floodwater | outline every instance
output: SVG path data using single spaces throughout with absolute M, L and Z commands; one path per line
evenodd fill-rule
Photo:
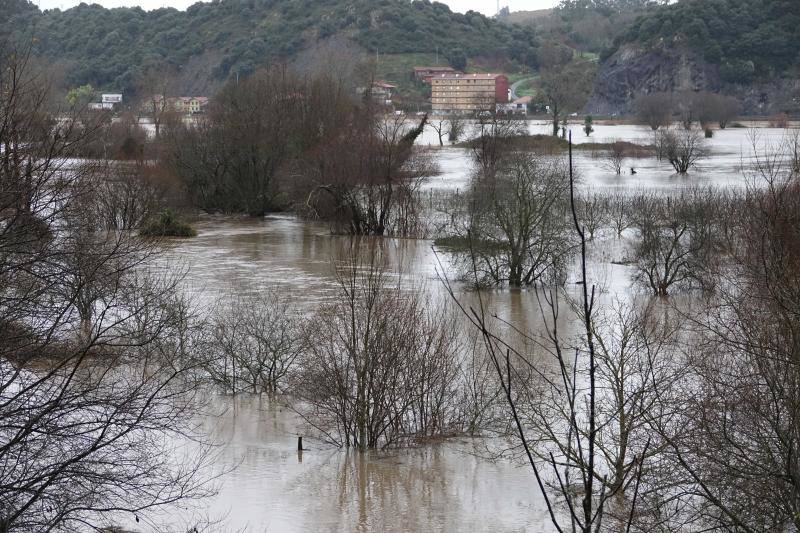
M 546 510 L 529 471 L 510 462 L 481 459 L 486 453 L 481 439 L 455 439 L 413 448 L 363 454 L 331 447 L 305 438 L 303 452 L 297 452 L 297 435 L 301 434 L 303 425 L 291 411 L 265 398 L 241 397 L 235 401 L 225 400 L 225 414 L 206 420 L 207 429 L 216 437 L 227 443 L 218 463 L 223 469 L 236 468 L 220 480 L 218 495 L 205 504 L 203 516 L 214 523 L 210 531 L 289 532 L 393 532 L 424 531 L 529 532 L 550 531 L 545 522 Z
M 748 169 L 753 163 L 753 133 L 759 150 L 775 148 L 787 134 L 787 130 L 775 128 L 729 128 L 722 130 L 714 130 L 714 137 L 705 141 L 709 157 L 700 161 L 690 172 L 683 176 L 676 174 L 667 161 L 658 161 L 655 157 L 626 158 L 621 176 L 604 168 L 601 157 L 593 158 L 589 150 L 576 149 L 573 154 L 576 171 L 581 181 L 579 188 L 585 191 L 602 190 L 667 190 L 692 187 L 724 187 L 741 188 L 748 184 Z M 468 185 L 470 173 L 469 150 L 449 147 L 439 148 L 438 136 L 432 128 L 427 128 L 418 144 L 432 147 L 437 153 L 441 174 L 429 180 L 426 186 L 433 189 L 455 189 L 464 190 Z M 653 144 L 653 133 L 649 127 L 633 125 L 594 125 L 594 131 L 590 137 L 585 136 L 581 125 L 574 124 L 568 127 L 574 144 L 613 142 L 619 140 L 644 145 Z M 551 133 L 550 123 L 529 120 L 528 127 L 530 133 L 547 135 Z M 635 168 L 636 174 L 631 174 L 630 169 Z
M 219 478 L 219 494 L 201 503 L 209 518 L 220 521 L 210 531 L 292 532 L 297 531 L 478 531 L 541 532 L 553 530 L 530 468 L 506 460 L 490 461 L 483 452 L 488 442 L 481 439 L 455 439 L 410 449 L 359 454 L 333 448 L 306 435 L 307 452 L 296 452 L 296 438 L 307 430 L 290 408 L 262 397 L 215 398 L 215 413 L 202 420 L 209 433 L 222 444 L 219 467 L 227 472 Z M 271 216 L 256 220 L 238 217 L 203 217 L 197 225 L 199 236 L 175 243 L 169 254 L 170 260 L 184 265 L 188 272 L 184 288 L 199 299 L 212 301 L 227 294 L 273 287 L 292 293 L 297 305 L 310 311 L 337 295 L 333 263 L 347 258 L 349 240 L 331 235 L 327 226 L 286 216 Z M 711 158 L 688 176 L 676 177 L 666 165 L 653 159 L 635 160 L 637 174 L 618 176 L 601 168 L 595 159 L 581 152 L 575 156 L 583 190 L 606 189 L 667 191 L 695 185 L 741 187 L 747 182 L 740 164 L 750 156 L 748 130 L 739 129 L 718 130 L 710 143 Z M 448 272 L 447 256 L 434 251 L 430 240 L 384 239 L 380 243 L 389 259 L 390 271 L 401 276 L 404 283 L 443 292 L 440 272 Z M 629 268 L 618 264 L 625 245 L 611 237 L 593 245 L 590 276 L 607 297 L 634 295 Z M 542 323 L 535 291 L 497 290 L 484 294 L 488 308 L 511 322 L 533 328 Z M 468 150 L 447 147 L 433 151 L 442 172 L 425 183 L 432 190 L 464 189 L 468 184 L 470 165 Z M 594 140 L 618 139 L 647 143 L 650 129 L 633 126 L 595 126 Z M 761 129 L 762 138 L 778 140 L 784 131 Z M 438 140 L 427 130 L 421 144 L 438 144 Z M 578 126 L 572 128 L 576 142 L 586 140 Z M 531 124 L 532 131 L 547 133 L 547 124 Z M 475 294 L 459 289 L 459 296 L 474 302 Z
M 453 439 L 409 449 L 361 454 L 335 448 L 310 437 L 303 423 L 288 407 L 262 397 L 215 398 L 213 410 L 202 419 L 207 432 L 222 446 L 218 468 L 228 471 L 219 480 L 219 494 L 203 503 L 203 517 L 215 522 L 210 531 L 288 532 L 299 531 L 497 531 L 526 532 L 549 531 L 547 513 L 530 469 L 507 460 L 490 461 L 485 439 Z M 270 287 L 293 295 L 297 305 L 309 312 L 338 295 L 333 263 L 348 259 L 350 238 L 331 235 L 328 226 L 300 220 L 292 216 L 278 215 L 260 219 L 208 216 L 197 222 L 198 237 L 177 242 L 167 255 L 169 264 L 181 264 L 188 272 L 183 290 L 202 302 Z M 435 251 L 430 240 L 386 238 L 374 243 L 383 247 L 390 276 L 399 276 L 403 285 L 424 288 L 446 297 L 440 273 L 448 270 L 447 257 Z M 488 310 L 514 323 L 535 329 L 541 320 L 534 291 L 497 290 L 482 295 Z M 475 304 L 475 293 L 458 288 L 460 296 Z M 297 435 L 303 435 L 307 451 L 297 454 Z M 182 512 L 180 521 L 171 516 L 166 522 L 192 525 Z

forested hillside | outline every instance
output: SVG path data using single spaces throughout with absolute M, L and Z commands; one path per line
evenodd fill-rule
M 41 12 L 26 0 L 6 0 L 11 7 L 0 12 L 0 32 L 25 40 L 34 38 L 36 52 L 52 61 L 67 65 L 67 83 L 73 86 L 88 83 L 101 88 L 134 91 L 138 74 L 149 66 L 164 63 L 176 69 L 202 69 L 219 82 L 234 74 L 247 75 L 261 65 L 290 59 L 306 48 L 335 35 L 346 37 L 370 53 L 390 54 L 439 52 L 442 57 L 496 57 L 533 65 L 536 57 L 536 40 L 532 29 L 505 25 L 474 12 L 455 14 L 444 4 L 429 1 L 369 0 L 221 0 L 193 5 L 184 12 L 173 9 L 160 9 L 148 12 L 138 8 L 106 9 L 98 5 L 82 4 L 66 11 L 54 10 Z
M 662 92 L 712 92 L 733 96 L 741 103 L 741 113 L 756 115 L 791 114 L 800 113 L 800 5 L 797 0 L 681 0 L 676 3 L 648 10 L 629 24 L 626 29 L 601 56 L 601 66 L 586 111 L 595 114 L 625 114 L 631 112 L 633 102 L 638 96 Z
M 796 0 L 683 0 L 678 3 L 649 12 L 632 23 L 616 44 L 634 43 L 649 46 L 664 42 L 684 43 L 693 50 L 700 53 L 706 61 L 720 66 L 720 73 L 724 80 L 730 82 L 749 83 L 760 77 L 789 74 L 791 70 L 800 68 L 800 2 Z

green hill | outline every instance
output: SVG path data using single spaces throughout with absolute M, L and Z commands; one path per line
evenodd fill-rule
M 622 45 L 635 44 L 651 47 L 667 42 L 685 46 L 702 55 L 704 61 L 720 66 L 720 74 L 724 81 L 734 83 L 749 83 L 757 79 L 789 75 L 797 76 L 800 61 L 800 0 L 682 0 L 677 3 L 652 10 L 637 19 L 617 41 L 614 47 L 605 54 L 607 58 Z
M 98 5 L 81 4 L 73 9 L 40 11 L 26 0 L 4 0 L 8 5 L 0 15 L 0 35 L 24 42 L 35 37 L 35 52 L 66 67 L 68 85 L 75 86 L 88 83 L 96 87 L 133 92 L 138 73 L 152 65 L 167 65 L 177 70 L 196 70 L 195 79 L 208 78 L 218 83 L 234 75 L 246 75 L 265 64 L 290 60 L 306 49 L 335 36 L 343 37 L 372 54 L 439 54 L 445 58 L 451 56 L 491 58 L 534 66 L 537 42 L 532 29 L 509 26 L 474 12 L 454 13 L 444 4 L 422 0 L 410 2 L 402 0 L 218 0 L 208 3 L 198 3 L 183 11 L 172 9 L 143 10 L 139 8 L 106 9 Z

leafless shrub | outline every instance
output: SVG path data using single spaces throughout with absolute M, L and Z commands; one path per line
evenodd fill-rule
M 232 394 L 243 392 L 255 394 L 273 394 L 284 391 L 285 382 L 304 346 L 304 339 L 299 316 L 292 306 L 288 295 L 282 295 L 273 288 L 248 295 L 233 296 L 230 302 L 222 303 L 222 309 L 216 312 L 209 325 L 210 334 L 206 367 L 213 381 L 225 391 Z
M 94 198 L 92 202 L 93 216 L 97 224 L 106 229 L 128 231 L 138 229 L 165 204 L 168 186 L 159 175 L 162 169 L 153 164 L 141 161 L 131 162 L 119 162 L 97 161 L 89 164 L 87 180 L 91 180 Z
M 688 172 L 696 163 L 707 156 L 707 152 L 703 136 L 700 131 L 692 129 L 680 129 L 672 128 L 658 132 L 657 137 L 657 145 L 663 158 L 668 161 L 677 173 L 684 174 Z
M 626 148 L 624 143 L 619 141 L 611 143 L 610 149 L 606 153 L 603 158 L 603 166 L 618 175 L 621 174 L 626 155 Z
M 653 132 L 663 126 L 667 126 L 672 122 L 673 104 L 672 95 L 668 93 L 654 93 L 646 95 L 642 95 L 636 98 L 634 105 L 638 119 L 652 128 Z
M 595 192 L 581 196 L 577 200 L 577 205 L 578 217 L 588 234 L 589 240 L 593 240 L 596 232 L 608 223 L 608 201 L 606 197 Z
M 297 409 L 307 422 L 335 444 L 364 450 L 407 443 L 413 440 L 446 435 L 460 430 L 460 412 L 455 401 L 460 371 L 458 352 L 458 330 L 453 316 L 442 306 L 430 301 L 419 291 L 405 291 L 389 285 L 377 249 L 366 250 L 367 264 L 358 259 L 359 246 L 355 244 L 350 263 L 336 267 L 340 296 L 337 301 L 321 309 L 309 323 L 307 351 L 302 360 L 293 391 L 300 400 Z
M 609 196 L 608 201 L 608 216 L 616 232 L 617 236 L 621 236 L 624 231 L 630 227 L 631 221 L 629 211 L 631 208 L 631 200 L 624 194 L 620 193 L 616 193 Z

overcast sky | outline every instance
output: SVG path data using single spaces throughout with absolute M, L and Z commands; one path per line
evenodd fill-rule
M 138 5 L 145 9 L 152 9 L 162 7 L 172 7 L 184 9 L 198 0 L 82 0 L 87 3 L 96 3 L 108 7 L 131 6 Z M 479 11 L 488 15 L 495 15 L 497 8 L 497 0 L 439 0 L 451 7 L 455 11 L 465 12 L 469 10 Z M 501 0 L 501 6 L 508 6 L 512 11 L 523 10 L 533 10 L 553 7 L 559 0 Z M 65 9 L 80 4 L 81 0 L 31 0 L 42 9 L 60 8 Z

